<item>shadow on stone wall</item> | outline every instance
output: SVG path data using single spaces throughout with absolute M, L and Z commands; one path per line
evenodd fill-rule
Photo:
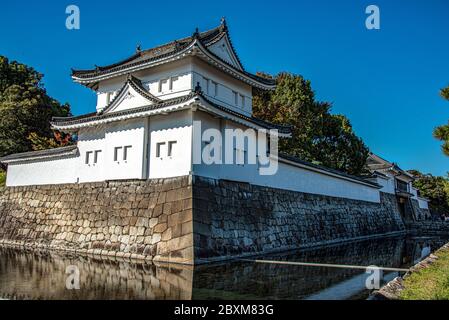
M 193 194 L 195 212 L 193 229 L 194 233 L 195 257 L 200 260 L 236 256 L 291 249 L 386 234 L 405 232 L 405 227 L 399 212 L 395 196 L 381 193 L 381 203 L 376 203 L 289 191 L 235 182 L 194 177 Z

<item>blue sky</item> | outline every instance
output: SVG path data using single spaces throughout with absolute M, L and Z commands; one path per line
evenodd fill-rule
M 362 137 L 371 150 L 407 169 L 414 168 L 437 175 L 445 175 L 449 168 L 449 158 L 441 154 L 439 142 L 432 137 L 432 131 L 435 126 L 446 123 L 449 118 L 449 103 L 438 97 L 439 89 L 449 84 L 449 0 L 411 1 L 392 0 L 350 1 L 319 0 L 311 1 L 188 1 L 81 1 L 8 1 L 3 3 L 0 13 L 0 54 L 30 65 L 45 75 L 44 82 L 49 94 L 62 102 L 69 102 L 75 115 L 95 111 L 95 93 L 71 81 L 70 68 L 86 68 L 113 63 L 132 54 L 137 44 L 147 48 L 192 34 L 197 25 L 201 30 L 215 27 L 222 16 L 226 16 L 234 45 L 246 69 L 252 72 L 262 71 L 274 74 L 283 71 L 298 73 L 311 80 L 318 99 L 333 102 L 333 112 L 345 114 L 351 121 L 358 135 Z M 65 8 L 71 4 L 79 5 L 81 13 L 81 29 L 76 31 L 65 29 Z M 372 3 L 379 6 L 381 13 L 381 30 L 367 30 L 365 26 L 365 8 Z

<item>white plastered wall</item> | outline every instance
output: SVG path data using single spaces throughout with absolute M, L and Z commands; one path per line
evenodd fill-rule
M 77 157 L 68 158 L 67 156 L 63 158 L 48 160 L 41 160 L 30 162 L 23 162 L 19 164 L 10 164 L 8 165 L 6 186 L 12 186 L 44 185 L 53 184 L 77 183 L 75 172 L 78 159 Z
M 197 84 L 199 83 L 204 94 L 211 100 L 226 107 L 249 116 L 252 114 L 252 90 L 251 86 L 228 75 L 220 71 L 198 58 L 192 57 L 186 57 L 186 58 L 167 64 L 154 67 L 134 73 L 133 75 L 142 81 L 143 87 L 149 91 L 152 95 L 164 100 L 186 95 L 194 90 Z M 126 76 L 122 76 L 102 81 L 101 80 L 97 94 L 97 110 L 103 110 L 108 104 L 108 96 L 110 102 L 126 82 Z M 213 82 L 217 84 L 217 90 L 214 90 Z M 235 92 L 237 95 L 237 102 L 235 98 Z M 166 81 L 161 84 L 161 79 Z M 121 109 L 127 109 L 125 105 Z
M 386 179 L 382 177 L 377 177 L 375 182 L 381 186 L 382 186 L 381 192 L 392 194 L 395 194 L 395 183 L 394 178 L 395 177 L 391 176 Z
M 220 179 L 225 179 L 252 183 L 253 184 L 308 193 L 373 202 L 380 203 L 380 194 L 377 188 L 349 180 L 339 176 L 316 172 L 308 168 L 302 168 L 292 163 L 279 162 L 278 172 L 274 175 L 259 175 L 259 165 L 213 164 L 214 165 L 199 164 L 193 164 L 193 173 L 196 175 Z M 214 128 L 220 130 L 224 136 L 223 129 L 228 128 L 242 128 L 242 127 L 229 121 L 223 121 L 203 112 L 198 111 L 194 113 L 194 119 L 201 122 L 201 128 L 202 132 L 209 128 Z
M 192 146 L 192 118 L 191 111 L 181 111 L 163 115 L 154 116 L 150 118 L 149 130 L 150 130 L 148 142 L 150 147 L 149 150 L 149 179 L 175 177 L 180 176 L 189 175 L 191 171 Z M 172 153 L 170 157 L 168 154 L 169 143 L 172 143 Z M 160 148 L 159 156 L 157 155 L 158 143 Z
M 192 83 L 192 71 L 191 58 L 186 58 L 172 63 L 159 66 L 137 72 L 132 74 L 142 82 L 144 88 L 148 90 L 148 92 L 162 100 L 165 100 L 186 95 L 193 90 Z M 98 91 L 97 92 L 97 110 L 101 110 L 107 106 L 107 97 L 109 93 L 109 102 L 113 99 L 117 93 L 123 86 L 127 80 L 126 76 L 121 76 L 100 82 Z M 162 78 L 168 81 L 161 87 L 162 91 L 159 91 L 159 82 Z
M 417 199 L 418 201 L 419 207 L 422 209 L 429 209 L 428 202 L 427 200 L 423 199 L 418 197 Z
M 147 131 L 147 118 L 128 120 L 80 130 L 79 135 L 78 147 L 80 152 L 80 157 L 78 163 L 78 173 L 80 182 L 89 182 L 122 179 L 140 179 L 144 178 L 145 172 L 144 162 L 145 142 L 145 134 Z M 86 152 L 94 152 L 101 151 L 96 164 L 91 161 L 86 164 Z M 126 160 L 124 160 L 124 154 L 125 146 L 127 150 Z M 114 160 L 117 147 L 117 161 Z

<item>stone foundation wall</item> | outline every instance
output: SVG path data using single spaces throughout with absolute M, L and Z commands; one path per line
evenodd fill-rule
M 295 192 L 235 182 L 194 177 L 193 191 L 194 211 L 194 235 L 195 257 L 199 260 L 211 260 L 293 249 L 339 242 L 387 234 L 405 232 L 405 227 L 400 215 L 395 195 L 381 194 L 381 204 L 361 201 Z
M 144 181 L 127 181 L 61 185 L 16 187 L 6 188 L 0 191 L 0 243 L 22 245 L 29 247 L 60 249 L 82 253 L 89 253 L 139 259 L 153 259 L 157 261 L 188 263 L 193 259 L 192 213 L 192 197 L 191 178 L 187 177 Z
M 449 236 L 449 221 L 435 221 L 429 220 L 431 221 L 418 221 L 407 223 L 407 228 L 409 233 L 413 235 L 417 235 L 440 236 Z
M 302 193 L 228 181 L 186 176 L 178 178 L 143 181 L 125 181 L 64 185 L 19 187 L 7 188 L 0 191 L 0 244 L 21 245 L 29 247 L 58 249 L 83 254 L 108 255 L 121 258 L 144 259 L 163 262 L 191 264 L 334 243 L 376 236 L 405 232 L 394 195 L 381 194 L 381 203 L 375 203 Z

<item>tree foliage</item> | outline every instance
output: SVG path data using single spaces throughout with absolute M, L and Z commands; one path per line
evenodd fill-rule
M 271 92 L 255 90 L 253 98 L 253 111 L 255 116 L 274 123 L 292 126 L 293 135 L 292 139 L 281 139 L 280 144 L 280 151 L 300 158 L 304 160 L 313 162 L 352 174 L 359 174 L 363 172 L 368 154 L 368 149 L 360 138 L 356 136 L 350 122 L 345 116 L 330 114 L 331 107 L 329 103 L 316 101 L 310 82 L 301 76 L 288 73 L 281 73 L 276 77 L 277 83 L 277 88 Z M 271 77 L 267 75 L 259 73 L 260 76 Z
M 4 171 L 0 168 L 0 187 L 4 187 L 6 183 L 6 172 Z
M 443 142 L 442 149 L 443 153 L 448 156 L 449 156 L 449 120 L 447 125 L 443 125 L 436 128 L 435 127 L 434 134 L 433 132 L 434 137 Z M 449 85 L 447 88 L 441 89 L 440 94 L 444 99 L 449 100 Z
M 435 212 L 440 213 L 449 213 L 449 177 L 434 176 L 430 174 L 423 174 L 416 170 L 410 170 L 409 172 L 414 175 L 416 180 L 414 181 L 413 186 L 418 189 L 421 196 L 430 200 L 430 208 Z
M 441 89 L 440 93 L 443 98 L 447 100 L 449 100 L 449 85 L 448 87 Z
M 37 133 L 33 132 L 28 136 L 28 140 L 30 140 L 32 144 L 32 148 L 34 151 L 60 147 L 67 146 L 72 143 L 72 139 L 71 135 L 62 133 L 58 131 L 54 131 L 54 136 L 50 138 L 39 136 Z
M 61 105 L 58 101 L 48 96 L 42 84 L 43 75 L 39 73 L 30 67 L 15 61 L 10 62 L 6 57 L 0 55 L 0 156 L 15 153 L 30 151 L 34 149 L 55 147 L 60 145 L 56 140 L 53 132 L 50 127 L 50 121 L 53 116 L 66 116 L 70 115 L 70 108 L 68 104 Z M 39 145 L 34 145 L 37 141 L 39 141 Z

